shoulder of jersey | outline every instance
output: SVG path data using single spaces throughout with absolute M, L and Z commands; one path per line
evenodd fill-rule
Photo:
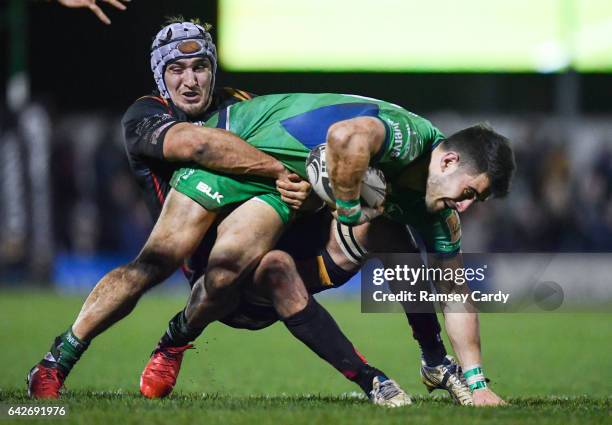
M 138 102 L 142 100 L 152 100 L 156 101 L 160 103 L 166 107 L 169 108 L 169 104 L 167 100 L 160 96 L 150 95 L 146 95 L 137 99 L 136 102 Z
M 219 97 L 222 101 L 228 98 L 233 98 L 239 101 L 249 100 L 256 96 L 252 93 L 230 87 L 223 87 L 215 91 L 215 95 Z

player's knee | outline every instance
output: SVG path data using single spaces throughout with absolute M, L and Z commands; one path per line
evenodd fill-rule
M 349 143 L 350 137 L 352 134 L 352 129 L 344 122 L 339 122 L 334 124 L 328 129 L 327 136 L 327 145 L 332 149 L 337 151 L 341 151 L 347 148 Z
M 136 259 L 121 268 L 119 272 L 123 274 L 122 279 L 128 282 L 131 289 L 135 292 L 142 292 L 160 283 L 172 274 L 178 267 L 177 262 L 172 258 L 157 252 L 145 249 L 140 253 Z
M 329 147 L 337 152 L 341 152 L 349 149 L 355 149 L 356 145 L 363 149 L 368 149 L 371 142 L 368 138 L 355 139 L 355 135 L 375 136 L 376 132 L 376 124 L 369 120 L 365 120 L 357 118 L 338 122 L 333 124 L 328 130 L 327 135 L 327 143 Z
M 265 287 L 272 292 L 279 291 L 285 289 L 291 285 L 292 281 L 291 277 L 294 273 L 296 269 L 295 263 L 289 254 L 282 251 L 276 250 L 268 253 L 261 259 L 257 272 L 257 283 Z
M 256 266 L 266 252 L 250 247 L 246 252 L 243 246 L 239 249 L 233 247 L 229 248 L 220 251 L 210 257 L 206 274 L 205 287 L 208 292 L 211 296 L 215 296 L 222 291 L 228 290 L 234 288 L 241 280 L 244 275 Z
M 189 307 L 198 309 L 199 307 L 204 305 L 206 300 L 207 292 L 205 288 L 205 281 L 204 276 L 196 281 L 192 287 L 189 302 Z
M 165 252 L 153 249 L 144 249 L 137 257 L 135 260 L 130 263 L 131 266 L 140 270 L 151 278 L 156 280 L 168 278 L 180 265 L 180 260 Z
M 234 288 L 239 281 L 240 273 L 234 267 L 225 267 L 218 265 L 213 267 L 209 267 L 206 274 L 204 285 L 206 292 L 209 296 L 214 298 L 223 296 L 227 292 Z
M 290 255 L 283 251 L 275 250 L 267 253 L 260 262 L 259 268 L 262 273 L 270 276 L 278 274 L 284 274 L 296 268 L 295 263 Z

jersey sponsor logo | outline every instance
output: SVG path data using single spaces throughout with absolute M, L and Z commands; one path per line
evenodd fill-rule
M 450 239 L 451 243 L 457 242 L 461 237 L 461 227 L 460 222 L 459 215 L 456 211 L 452 211 L 452 213 L 446 218 L 446 222 L 450 235 Z
M 390 126 L 393 134 L 393 141 L 390 155 L 392 158 L 396 158 L 400 156 L 402 148 L 403 142 L 403 135 L 400 126 L 399 122 L 395 122 L 391 120 L 387 120 Z
M 213 195 L 213 190 L 210 186 L 205 183 L 200 181 L 197 185 L 196 189 L 202 192 L 215 201 L 220 205 L 223 198 L 223 195 L 216 191 L 215 191 Z
M 158 141 L 159 136 L 163 131 L 167 127 L 177 121 L 175 118 L 168 114 L 158 114 L 156 115 L 150 116 L 143 119 L 139 122 L 135 130 L 136 134 L 142 137 L 150 143 L 156 145 Z

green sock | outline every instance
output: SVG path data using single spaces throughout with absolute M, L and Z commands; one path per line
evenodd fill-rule
M 57 337 L 52 345 L 49 353 L 50 357 L 45 359 L 56 362 L 64 372 L 67 375 L 80 358 L 89 345 L 89 342 L 83 341 L 74 335 L 70 326 L 70 328 L 65 332 Z

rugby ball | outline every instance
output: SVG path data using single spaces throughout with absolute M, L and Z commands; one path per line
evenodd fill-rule
M 310 153 L 306 161 L 306 167 L 308 178 L 313 189 L 318 196 L 329 205 L 335 208 L 335 200 L 326 166 L 325 151 L 326 145 L 322 144 L 314 148 Z M 380 207 L 384 203 L 386 194 L 386 181 L 381 170 L 369 166 L 362 180 L 361 189 L 360 193 L 362 205 L 374 208 Z

